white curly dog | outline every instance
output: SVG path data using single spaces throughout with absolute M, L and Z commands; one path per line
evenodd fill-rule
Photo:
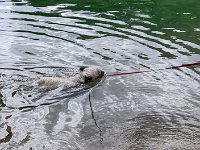
M 62 86 L 65 88 L 70 88 L 78 86 L 85 83 L 91 82 L 95 80 L 104 76 L 104 71 L 101 70 L 95 67 L 80 67 L 80 72 L 74 76 L 70 77 L 58 78 L 60 77 L 41 77 L 39 81 L 38 80 L 38 85 L 40 89 L 44 89 L 49 90 L 55 89 Z

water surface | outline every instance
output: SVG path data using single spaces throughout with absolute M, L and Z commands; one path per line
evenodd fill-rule
M 41 0 L 2 0 L 0 4 L 0 123 L 0 149 L 37 150 L 41 149 L 98 150 L 130 150 L 159 150 L 176 149 L 195 150 L 200 149 L 200 82 L 199 78 L 200 72 L 199 66 L 194 66 L 177 69 L 159 70 L 163 68 L 200 61 L 200 0 L 194 0 L 164 0 L 160 1 L 144 0 L 114 0 L 101 1 L 95 0 L 53 0 L 49 1 Z M 143 74 L 108 77 L 98 86 L 94 87 L 90 93 L 90 100 L 88 90 L 76 89 L 77 93 L 63 91 L 59 89 L 43 93 L 38 92 L 35 88 L 37 79 L 42 76 L 59 76 L 72 75 L 77 72 L 79 66 L 89 66 L 92 65 L 98 66 L 109 74 L 119 72 L 149 70 L 153 71 Z

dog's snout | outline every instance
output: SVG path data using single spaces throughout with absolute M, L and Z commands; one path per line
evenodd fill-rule
M 105 76 L 104 75 L 104 71 L 101 71 L 100 74 L 101 77 Z

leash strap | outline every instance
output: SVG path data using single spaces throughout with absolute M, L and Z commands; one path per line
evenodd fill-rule
M 145 70 L 143 71 L 130 72 L 126 72 L 116 73 L 108 75 L 109 76 L 119 76 L 123 75 L 136 74 L 140 74 L 148 72 L 151 72 L 153 70 Z M 183 67 L 188 67 L 193 66 L 200 65 L 200 60 L 199 62 L 187 64 L 185 64 L 178 66 L 174 66 L 162 69 L 158 69 L 158 70 L 171 69 L 177 69 Z

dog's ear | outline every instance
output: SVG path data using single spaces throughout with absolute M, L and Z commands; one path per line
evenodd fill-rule
M 85 83 L 91 82 L 92 81 L 92 77 L 85 77 Z
M 88 67 L 82 66 L 81 66 L 80 69 L 80 71 L 85 71 L 83 70 Z

